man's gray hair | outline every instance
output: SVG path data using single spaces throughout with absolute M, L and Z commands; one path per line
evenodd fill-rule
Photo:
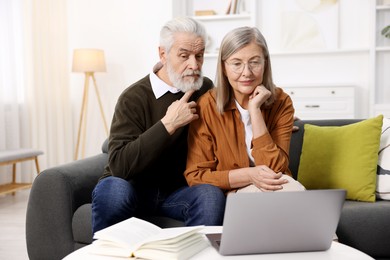
M 188 17 L 176 17 L 165 24 L 162 28 L 160 32 L 160 46 L 165 48 L 168 53 L 172 46 L 174 41 L 174 37 L 175 33 L 185 32 L 192 33 L 202 38 L 205 44 L 207 40 L 207 35 L 205 27 L 199 22 L 192 18 Z

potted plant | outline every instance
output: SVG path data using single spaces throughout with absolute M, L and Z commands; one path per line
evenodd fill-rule
M 390 25 L 388 25 L 381 30 L 381 34 L 385 37 L 390 39 Z

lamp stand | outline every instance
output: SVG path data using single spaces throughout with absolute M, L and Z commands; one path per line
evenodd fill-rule
M 89 80 L 90 76 L 92 78 L 95 89 L 96 94 L 98 101 L 102 119 L 103 119 L 103 123 L 105 128 L 106 135 L 108 136 L 108 129 L 105 117 L 101 100 L 99 92 L 93 72 L 85 72 L 84 90 L 80 115 L 80 120 L 79 124 L 77 141 L 74 159 L 77 160 L 79 152 L 80 140 L 82 130 L 82 136 L 83 145 L 82 150 L 82 156 L 84 159 L 85 151 L 86 134 L 87 118 L 88 99 L 89 85 Z

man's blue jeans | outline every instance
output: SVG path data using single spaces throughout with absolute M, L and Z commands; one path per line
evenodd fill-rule
M 225 206 L 226 198 L 221 189 L 212 185 L 205 184 L 189 187 L 185 186 L 170 194 L 164 194 L 159 189 L 144 186 L 139 187 L 133 183 L 117 177 L 110 176 L 99 181 L 92 194 L 92 219 L 93 233 L 104 228 L 134 216 L 142 218 L 142 216 L 151 215 L 160 215 L 183 221 L 187 226 L 202 225 L 222 225 Z

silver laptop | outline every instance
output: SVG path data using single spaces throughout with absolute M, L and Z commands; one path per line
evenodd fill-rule
M 226 203 L 222 234 L 206 234 L 212 245 L 223 255 L 274 253 L 314 251 L 323 251 L 329 249 L 334 238 L 346 194 L 346 190 L 338 189 L 331 189 L 327 190 L 319 190 L 272 192 L 240 193 L 229 194 Z

